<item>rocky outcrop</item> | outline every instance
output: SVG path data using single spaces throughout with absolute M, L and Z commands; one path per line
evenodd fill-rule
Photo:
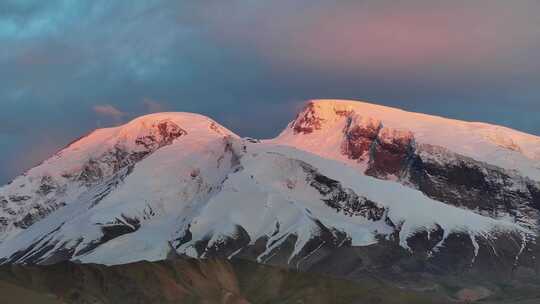
M 366 174 L 381 178 L 398 177 L 402 174 L 403 168 L 407 163 L 415 148 L 414 136 L 410 131 L 404 130 L 399 130 L 388 128 L 382 128 L 374 142 L 368 169 L 366 170 Z
M 315 130 L 320 129 L 324 120 L 318 116 L 315 109 L 313 104 L 309 104 L 305 110 L 302 115 L 298 116 L 292 124 L 292 128 L 296 134 L 300 133 L 303 134 L 307 134 L 311 133 Z
M 415 142 L 413 133 L 407 130 L 402 130 L 384 127 L 381 121 L 371 118 L 367 118 L 357 115 L 352 112 L 346 118 L 346 126 L 343 131 L 343 141 L 341 147 L 341 153 L 345 155 L 350 159 L 369 164 L 365 173 L 380 178 L 387 178 L 391 176 L 398 177 L 401 175 L 404 167 L 415 150 Z
M 514 172 L 483 163 L 448 151 L 439 147 L 427 145 L 421 145 L 410 158 L 410 162 L 403 169 L 405 173 L 402 182 L 411 184 L 427 195 L 440 201 L 469 209 L 482 214 L 486 214 L 495 218 L 509 216 L 513 218 L 524 226 L 534 229 L 538 224 L 540 199 L 536 194 L 540 188 L 539 184 Z
M 320 174 L 315 168 L 306 163 L 301 163 L 301 165 L 307 174 L 307 180 L 310 186 L 314 188 L 323 196 L 322 201 L 326 203 L 326 205 L 348 216 L 360 216 L 372 221 L 378 221 L 382 219 L 387 210 L 376 203 L 364 197 L 361 197 L 352 190 L 344 187 L 337 181 Z
M 347 117 L 347 121 L 346 126 L 343 132 L 345 137 L 342 146 L 342 153 L 348 156 L 350 159 L 362 161 L 369 159 L 375 142 L 378 137 L 379 133 L 382 128 L 382 124 L 380 121 L 372 119 L 363 119 L 357 115 Z
M 156 122 L 147 130 L 146 134 L 139 136 L 135 141 L 136 144 L 144 147 L 150 153 L 164 146 L 169 145 L 176 139 L 188 133 L 179 126 L 173 122 L 169 120 L 165 120 L 163 121 Z

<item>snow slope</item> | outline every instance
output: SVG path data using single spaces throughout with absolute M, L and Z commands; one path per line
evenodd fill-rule
M 308 164 L 325 176 L 338 179 L 342 185 L 385 208 L 389 219 L 394 223 L 401 223 L 400 237 L 402 247 L 407 247 L 406 239 L 419 230 L 432 230 L 437 224 L 448 234 L 459 231 L 468 233 L 473 241 L 478 237 L 488 238 L 491 232 L 511 231 L 529 233 L 525 229 L 513 223 L 485 217 L 429 199 L 417 191 L 393 182 L 379 180 L 363 175 L 343 164 L 294 149 L 281 146 L 235 142 L 235 149 L 240 149 L 240 170 L 235 170 L 231 163 L 232 153 L 219 168 L 217 163 L 224 144 L 219 140 L 187 151 L 180 145 L 172 145 L 156 153 L 139 164 L 132 175 L 128 176 L 120 187 L 97 205 L 92 207 L 86 201 L 79 201 L 52 214 L 12 240 L 0 244 L 0 256 L 11 256 L 17 249 L 29 246 L 42 237 L 44 231 L 56 231 L 42 240 L 33 251 L 27 253 L 28 258 L 45 244 L 56 244 L 41 258 L 45 261 L 61 249 L 73 250 L 76 259 L 85 262 L 115 264 L 143 260 L 158 260 L 166 258 L 176 240 L 185 234 L 184 228 L 188 227 L 193 239 L 180 245 L 177 252 L 195 257 L 204 256 L 204 251 L 236 234 L 236 227 L 242 227 L 247 233 L 251 243 L 265 236 L 277 241 L 258 257 L 262 260 L 290 234 L 298 237 L 291 259 L 302 250 L 303 246 L 318 233 L 317 220 L 325 226 L 346 234 L 353 246 L 365 246 L 376 242 L 376 234 L 389 235 L 394 231 L 383 219 L 373 221 L 363 217 L 337 213 L 323 202 L 321 194 L 308 183 L 303 164 Z M 139 228 L 111 240 L 91 251 L 85 252 L 88 247 L 103 236 L 101 226 L 122 224 L 133 225 L 130 221 L 134 219 Z M 194 244 L 206 238 L 211 239 L 201 253 L 194 249 Z M 195 179 L 186 172 L 199 172 Z M 167 159 L 178 160 L 173 162 L 163 161 Z

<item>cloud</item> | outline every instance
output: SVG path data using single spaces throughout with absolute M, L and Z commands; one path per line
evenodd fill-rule
M 109 104 L 104 104 L 106 105 L 94 105 L 93 110 L 97 115 L 105 117 L 112 118 L 116 120 L 122 119 L 123 117 L 127 115 L 127 114 L 121 111 L 115 107 Z
M 142 103 L 147 113 L 153 113 L 164 112 L 165 107 L 164 106 L 164 105 L 158 102 L 148 98 L 144 98 Z
M 503 82 L 512 78 L 505 71 L 528 63 L 538 67 L 538 63 L 530 62 L 530 57 L 540 46 L 540 32 L 532 29 L 540 27 L 540 20 L 533 15 L 540 7 L 540 2 L 526 0 L 517 5 L 510 5 L 505 1 L 470 1 L 460 0 L 447 2 L 420 0 L 413 0 L 402 3 L 376 0 L 328 2 L 324 1 L 276 1 L 256 3 L 239 13 L 237 5 L 215 1 L 200 13 L 201 24 L 206 23 L 214 39 L 228 47 L 240 47 L 258 53 L 261 59 L 272 63 L 276 69 L 300 71 L 304 73 L 315 72 L 353 77 L 359 74 L 401 81 L 405 78 L 414 78 L 429 82 L 439 81 L 443 78 L 462 81 L 464 75 L 469 76 L 464 82 L 497 78 Z M 244 30 L 256 28 L 260 30 Z
M 12 154 L 0 149 L 0 182 L 14 173 L 3 170 L 3 163 L 12 163 L 47 134 L 57 134 L 57 143 L 66 143 L 96 128 L 96 118 L 99 127 L 117 124 L 132 117 L 151 112 L 172 111 L 195 112 L 210 116 L 241 135 L 262 138 L 274 137 L 295 114 L 295 107 L 310 98 L 344 98 L 364 100 L 454 118 L 498 123 L 540 135 L 540 85 L 540 19 L 537 15 L 540 5 L 539 0 L 465 0 L 443 1 L 421 0 L 396 1 L 390 0 L 293 0 L 247 1 L 243 0 L 123 1 L 7 0 L 0 3 L 0 136 L 9 136 Z

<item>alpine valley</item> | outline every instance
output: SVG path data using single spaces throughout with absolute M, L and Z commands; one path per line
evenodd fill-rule
M 187 261 L 191 258 L 201 259 L 198 263 L 224 263 L 226 269 L 254 269 L 282 275 L 324 275 L 325 280 L 344 280 L 343 287 L 358 281 L 382 282 L 401 292 L 432 293 L 449 302 L 482 300 L 486 303 L 511 303 L 525 300 L 540 301 L 539 248 L 538 243 L 540 219 L 540 137 L 489 124 L 459 121 L 361 102 L 336 100 L 313 100 L 275 139 L 261 140 L 240 137 L 208 117 L 187 113 L 159 113 L 140 117 L 122 126 L 97 130 L 76 141 L 0 189 L 0 262 L 5 273 L 14 267 L 28 267 L 44 274 L 48 269 L 97 268 L 96 264 L 146 267 L 143 260 L 178 269 L 178 264 L 164 260 Z M 361 303 L 421 303 L 380 299 L 379 302 L 357 301 Z M 243 302 L 261 303 L 244 295 Z M 511 290 L 522 290 L 513 299 Z

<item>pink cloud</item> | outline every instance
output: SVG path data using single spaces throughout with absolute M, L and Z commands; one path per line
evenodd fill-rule
M 143 101 L 143 105 L 145 108 L 146 112 L 151 113 L 163 112 L 164 110 L 164 106 L 160 103 L 154 100 L 146 98 L 145 97 Z
M 225 44 L 240 44 L 257 51 L 262 58 L 270 62 L 278 69 L 284 66 L 293 69 L 306 68 L 314 72 L 325 72 L 332 71 L 357 73 L 361 71 L 386 76 L 390 73 L 399 73 L 405 76 L 410 73 L 422 73 L 430 76 L 441 72 L 480 73 L 485 71 L 496 72 L 508 71 L 508 65 L 517 64 L 512 60 L 517 53 L 527 51 L 540 37 L 539 32 L 530 30 L 538 3 L 524 0 L 521 6 L 509 6 L 506 1 L 469 2 L 464 0 L 443 2 L 422 0 L 393 3 L 370 0 L 365 1 L 350 1 L 338 6 L 317 1 L 317 5 L 297 5 L 281 3 L 286 6 L 260 4 L 246 14 L 236 15 L 231 6 L 216 1 L 210 14 L 206 10 L 202 15 L 217 40 Z M 261 29 L 257 31 L 246 30 L 255 26 Z M 230 9 L 229 13 L 218 13 Z
M 107 117 L 115 119 L 119 119 L 126 115 L 126 113 L 125 113 L 113 106 L 109 104 L 104 104 L 106 105 L 97 105 L 93 107 L 93 111 L 97 114 L 101 116 Z

